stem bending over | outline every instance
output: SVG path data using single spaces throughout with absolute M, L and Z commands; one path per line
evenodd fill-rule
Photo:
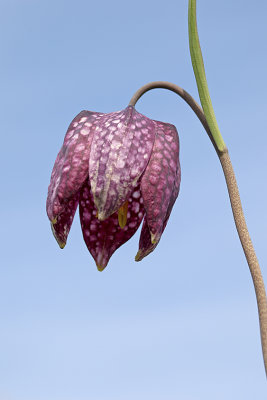
M 265 370 L 267 375 L 267 303 L 264 283 L 257 257 L 250 238 L 243 212 L 238 188 L 234 172 L 227 148 L 225 147 L 223 151 L 219 150 L 214 140 L 202 109 L 189 93 L 177 85 L 167 82 L 158 81 L 149 83 L 140 88 L 133 96 L 129 104 L 130 105 L 134 106 L 138 100 L 143 94 L 152 89 L 163 88 L 173 91 L 185 100 L 195 113 L 199 119 L 206 131 L 216 151 L 222 166 L 226 182 L 231 204 L 234 219 L 236 227 L 240 240 L 251 274 L 255 290 L 258 308 L 260 328 L 261 340 Z

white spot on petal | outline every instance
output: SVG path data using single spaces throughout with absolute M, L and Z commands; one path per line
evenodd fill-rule
M 136 199 L 140 197 L 140 192 L 139 191 L 135 191 L 132 196 Z
M 88 135 L 89 133 L 89 129 L 83 129 L 79 132 L 83 135 Z
M 119 168 L 124 168 L 125 164 L 125 161 L 120 158 L 117 160 L 117 165 L 115 165 Z
M 85 146 L 85 145 L 81 143 L 75 148 L 75 152 L 79 152 L 84 150 Z
M 88 119 L 86 117 L 82 117 L 79 121 L 81 123 L 86 121 Z

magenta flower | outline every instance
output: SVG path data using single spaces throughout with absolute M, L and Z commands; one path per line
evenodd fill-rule
M 173 206 L 178 195 L 181 177 L 179 159 L 179 141 L 176 128 L 170 124 L 152 120 L 137 112 L 133 106 L 128 106 L 125 110 L 106 114 L 87 111 L 83 111 L 74 118 L 67 131 L 64 142 L 55 162 L 48 191 L 47 204 L 47 211 L 55 238 L 62 249 L 66 245 L 67 238 L 78 204 L 81 224 L 84 240 L 100 271 L 104 269 L 115 250 L 131 238 L 144 219 L 139 244 L 139 249 L 135 261 L 139 261 L 155 249 L 165 228 Z

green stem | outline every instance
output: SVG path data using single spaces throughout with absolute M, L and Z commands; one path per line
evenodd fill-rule
M 219 151 L 224 151 L 226 147 L 219 129 L 211 101 L 204 66 L 202 54 L 198 36 L 196 16 L 196 0 L 189 0 L 188 18 L 189 34 L 189 42 L 191 58 L 193 68 L 195 76 L 199 94 L 201 104 L 208 124 L 214 140 Z
M 159 81 L 149 83 L 140 88 L 134 95 L 130 101 L 129 105 L 135 106 L 136 102 L 140 99 L 143 94 L 152 89 L 163 88 L 171 91 L 179 95 L 191 108 L 196 114 L 206 131 L 211 141 L 214 146 L 222 166 L 226 182 L 236 227 L 239 237 L 250 271 L 254 286 L 257 301 L 260 327 L 261 340 L 265 370 L 267 375 L 267 301 L 264 283 L 257 257 L 249 234 L 242 208 L 241 201 L 235 176 L 227 148 L 225 147 L 223 151 L 219 151 L 212 135 L 204 114 L 203 111 L 190 94 L 180 87 L 174 84 L 167 82 Z

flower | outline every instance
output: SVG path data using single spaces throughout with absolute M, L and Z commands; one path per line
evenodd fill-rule
M 152 120 L 137 112 L 133 106 L 128 106 L 125 110 L 106 114 L 97 112 L 83 111 L 76 116 L 69 126 L 61 149 L 55 161 L 48 190 L 47 211 L 55 238 L 62 249 L 65 245 L 78 204 L 81 224 L 84 240 L 100 271 L 104 269 L 115 250 L 131 238 L 143 220 L 138 252 L 135 259 L 139 261 L 155 249 L 165 228 L 173 206 L 178 195 L 181 177 L 179 159 L 179 140 L 176 128 L 170 124 Z

